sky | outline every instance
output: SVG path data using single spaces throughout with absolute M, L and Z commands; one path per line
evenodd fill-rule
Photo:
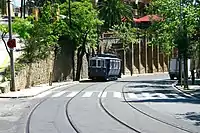
M 20 1 L 22 0 L 13 0 L 13 4 L 18 7 L 20 7 Z

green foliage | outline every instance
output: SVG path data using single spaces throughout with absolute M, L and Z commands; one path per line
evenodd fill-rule
M 23 59 L 22 60 L 26 63 L 30 63 L 35 62 L 41 59 L 44 59 L 49 56 L 50 52 L 52 51 L 54 47 L 57 43 L 59 34 L 57 34 L 56 29 L 58 25 L 59 21 L 57 21 L 57 14 L 55 13 L 58 9 L 58 5 L 57 4 L 53 4 L 53 6 L 51 3 L 47 2 L 44 6 L 41 12 L 41 18 L 37 21 L 33 21 L 32 17 L 30 17 L 26 19 L 16 18 L 13 24 L 12 23 L 13 32 L 17 33 L 24 41 L 24 47 L 23 56 L 22 54 Z M 0 25 L 0 30 L 4 33 L 8 33 L 8 29 L 7 25 Z
M 102 0 L 99 4 L 98 8 L 100 13 L 99 14 L 99 18 L 102 20 L 104 20 L 104 24 L 102 28 L 105 30 L 107 30 L 112 27 L 112 26 L 121 24 L 122 23 L 121 21 L 122 17 L 126 17 L 131 19 L 132 21 L 132 7 L 129 5 L 125 3 L 121 0 Z
M 65 36 L 74 42 L 75 48 L 79 48 L 79 47 L 86 44 L 87 45 L 90 47 L 91 46 L 93 47 L 97 39 L 97 25 L 101 25 L 103 23 L 97 17 L 98 13 L 97 10 L 94 9 L 90 0 L 84 0 L 79 2 L 80 1 L 72 2 L 71 5 L 71 25 L 72 23 L 71 27 L 69 21 L 69 17 L 65 17 L 67 18 L 61 22 L 60 21 L 60 25 L 64 28 L 62 29 L 63 33 L 64 37 Z M 61 5 L 61 14 L 64 15 L 68 16 L 69 12 L 68 11 L 68 2 L 65 2 L 65 3 Z M 65 21 L 65 26 L 64 24 Z
M 44 59 L 49 56 L 50 52 L 52 51 L 55 44 L 57 43 L 58 39 L 58 34 L 57 36 L 54 32 L 55 27 L 57 24 L 55 11 L 57 10 L 58 6 L 56 5 L 52 5 L 51 3 L 47 2 L 44 6 L 41 13 L 41 17 L 39 20 L 39 21 L 34 22 L 34 25 L 31 30 L 30 34 L 30 38 L 26 39 L 25 47 L 24 48 L 24 52 L 23 56 L 27 63 L 36 61 L 39 59 Z M 29 29 L 25 29 L 28 31 L 29 31 Z
M 172 47 L 177 47 L 181 48 L 181 52 L 184 53 L 190 53 L 192 49 L 188 50 L 190 48 L 195 48 L 192 46 L 196 45 L 196 42 L 191 40 L 193 39 L 196 31 L 196 27 L 198 23 L 198 21 L 199 15 L 198 17 L 199 8 L 195 7 L 193 3 L 193 1 L 188 1 L 184 3 L 184 7 L 182 4 L 182 13 L 181 15 L 180 8 L 180 0 L 154 0 L 148 9 L 148 13 L 151 14 L 156 14 L 160 15 L 163 19 L 163 21 L 161 22 L 156 22 L 152 24 L 148 30 L 152 38 L 152 40 L 151 44 L 158 45 L 160 45 L 165 52 L 167 53 L 171 52 Z M 192 41 L 187 41 L 190 40 Z
M 123 23 L 119 25 L 114 25 L 111 30 L 117 38 L 119 38 L 122 44 L 123 44 L 123 48 L 125 49 L 129 47 L 127 46 L 131 43 L 136 43 L 137 41 L 137 29 L 133 27 L 132 27 L 130 23 Z
M 2 34 L 8 33 L 8 26 L 3 24 L 0 24 L 0 32 L 4 33 Z
M 18 34 L 19 34 L 19 35 L 22 39 L 26 40 L 30 38 L 30 35 L 32 31 L 32 29 L 34 25 L 27 19 L 15 18 L 13 25 L 12 24 L 13 32 L 14 32 Z
M 62 3 L 66 1 L 67 0 L 27 0 L 26 2 L 26 6 L 30 8 L 33 7 L 42 7 L 47 3 L 45 2 L 58 3 Z

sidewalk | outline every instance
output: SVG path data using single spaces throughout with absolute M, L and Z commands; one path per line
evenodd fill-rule
M 33 97 L 45 92 L 56 88 L 59 87 L 61 87 L 67 85 L 71 85 L 79 83 L 77 82 L 67 81 L 69 82 L 57 82 L 52 84 L 52 86 L 50 86 L 47 84 L 38 85 L 33 87 L 18 91 L 15 92 L 11 92 L 0 94 L 0 98 L 24 98 Z
M 182 85 L 182 87 L 178 84 L 177 83 L 176 88 L 184 93 L 185 93 L 193 97 L 200 99 L 200 79 L 196 79 L 195 84 L 193 85 L 191 84 L 191 80 L 189 80 L 189 89 L 184 89 Z

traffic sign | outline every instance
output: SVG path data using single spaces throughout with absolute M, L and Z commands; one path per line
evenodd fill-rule
M 16 40 L 14 39 L 10 39 L 12 40 L 8 40 L 7 45 L 9 48 L 13 48 L 16 47 Z

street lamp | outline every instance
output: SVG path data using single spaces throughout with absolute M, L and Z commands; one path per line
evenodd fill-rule
M 15 74 L 14 65 L 13 50 L 15 49 L 11 48 L 10 49 L 10 61 L 11 75 L 11 88 L 10 86 L 11 91 L 15 91 Z M 9 33 L 9 40 L 12 40 L 12 20 L 11 13 L 11 9 L 10 5 L 12 0 L 8 0 L 7 3 L 8 1 L 8 19 Z

